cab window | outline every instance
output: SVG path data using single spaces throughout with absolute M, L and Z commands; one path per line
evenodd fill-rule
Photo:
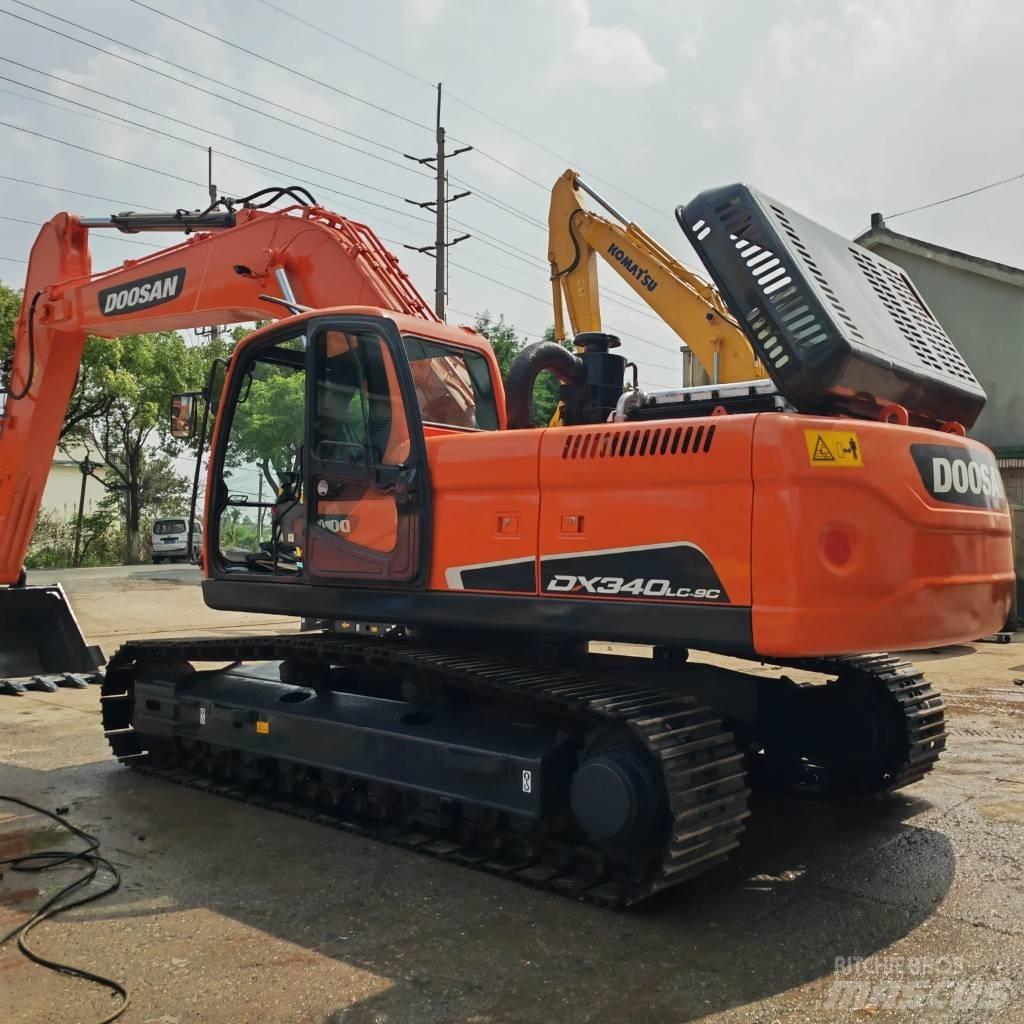
M 495 430 L 499 427 L 493 384 L 486 358 L 479 352 L 430 340 L 408 336 L 403 339 L 408 357 L 422 419 L 426 423 L 465 429 Z
M 374 331 L 356 333 L 328 330 L 318 336 L 320 370 L 316 382 L 316 411 L 313 434 L 314 456 L 319 462 L 374 466 L 401 466 L 407 461 L 410 451 L 410 437 L 394 363 L 390 351 Z
M 261 345 L 240 369 L 240 381 L 230 417 L 218 498 L 217 538 L 222 562 L 228 568 L 245 568 L 251 571 L 293 575 L 300 571 L 302 538 L 301 467 L 305 425 L 306 339 L 302 335 Z

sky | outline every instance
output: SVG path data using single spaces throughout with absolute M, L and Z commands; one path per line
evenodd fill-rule
M 206 204 L 206 146 L 214 147 L 214 181 L 235 196 L 270 184 L 303 183 L 323 205 L 370 225 L 396 253 L 428 301 L 433 296 L 433 260 L 403 247 L 433 242 L 431 215 L 404 201 L 433 198 L 431 172 L 405 158 L 434 152 L 435 82 L 444 82 L 443 120 L 452 147 L 475 147 L 449 163 L 453 189 L 474 194 L 451 205 L 452 231 L 473 236 L 450 251 L 449 321 L 468 322 L 480 311 L 502 316 L 535 340 L 552 321 L 545 227 L 550 186 L 568 165 L 687 264 L 699 263 L 673 218 L 673 209 L 705 189 L 743 180 L 851 238 L 867 228 L 872 211 L 883 212 L 894 230 L 1012 265 L 1024 266 L 1023 179 L 915 213 L 894 214 L 1024 172 L 1024 134 L 1019 130 L 1024 5 L 1006 0 L 778 0 L 774 3 L 611 0 L 252 0 L 0 0 L 0 278 L 20 288 L 36 227 L 61 209 L 95 217 L 130 208 L 189 209 Z M 669 387 L 680 383 L 679 341 L 603 266 L 605 328 L 619 334 L 645 385 Z M 93 231 L 95 269 L 146 254 L 139 241 Z

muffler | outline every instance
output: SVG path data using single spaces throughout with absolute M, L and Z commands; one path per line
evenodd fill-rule
M 0 588 L 0 694 L 17 694 L 29 689 L 53 691 L 59 686 L 83 687 L 98 679 L 96 673 L 104 660 L 99 648 L 88 645 L 61 585 Z

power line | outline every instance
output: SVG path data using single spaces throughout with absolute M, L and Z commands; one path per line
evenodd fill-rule
M 258 52 L 199 27 L 149 5 L 140 0 L 127 0 L 131 3 L 184 27 L 264 62 L 280 70 L 288 72 L 302 79 L 362 104 L 417 128 L 432 131 L 430 127 L 389 108 L 365 99 L 322 80 L 316 78 Z M 477 148 L 476 150 L 480 155 L 542 189 L 546 189 L 545 185 L 487 151 Z M 465 142 L 452 136 L 452 141 Z M 23 3 L 23 0 L 13 0 L 17 3 Z
M 1024 171 L 1017 174 L 938 200 L 894 213 L 883 215 L 886 220 L 932 208 L 994 188 L 1005 184 L 1024 179 Z
M 282 108 L 281 104 L 272 102 L 262 97 L 219 81 L 208 76 L 183 67 L 171 61 L 152 53 L 138 48 L 115 38 L 76 23 L 67 18 L 59 16 L 22 0 L 14 0 L 14 2 L 44 14 L 68 25 L 72 25 L 79 30 L 109 41 L 116 43 L 121 46 L 127 46 L 136 52 L 145 54 L 146 56 L 162 61 L 171 67 L 188 74 L 195 74 L 224 88 L 229 88 L 248 96 L 252 96 L 288 112 L 299 117 L 304 117 L 313 122 L 327 125 L 337 131 L 341 131 L 374 145 L 379 145 L 393 153 L 400 153 L 394 147 L 385 145 L 373 139 L 346 130 L 335 125 L 330 125 L 326 122 L 322 122 L 317 119 L 293 110 L 290 108 Z M 134 3 L 141 7 L 159 14 L 172 20 L 183 27 L 191 29 L 204 35 L 217 40 L 227 46 L 231 46 L 259 59 L 267 61 L 274 67 L 279 68 L 285 71 L 290 71 L 297 75 L 310 81 L 347 96 L 360 102 L 369 102 L 369 100 L 363 100 L 358 97 L 339 89 L 327 82 L 317 79 L 313 79 L 308 76 L 289 68 L 281 63 L 261 54 L 255 52 L 207 31 L 196 26 L 189 25 L 180 19 L 163 11 L 159 11 L 137 0 L 129 0 L 129 2 Z M 314 131 L 301 125 L 297 125 L 293 122 L 280 118 L 276 118 L 262 111 L 255 110 L 246 104 L 240 103 L 236 100 L 232 100 L 224 96 L 217 97 L 235 103 L 244 109 L 282 123 L 306 132 L 334 143 L 338 145 L 343 145 L 358 153 L 384 162 L 411 172 L 416 173 L 415 169 L 400 164 L 396 161 L 391 161 L 377 155 L 370 153 L 357 147 Z M 529 221 L 533 223 L 540 224 L 535 218 L 519 210 L 504 201 L 485 193 L 478 189 L 480 195 L 485 201 L 506 209 L 513 214 Z M 65 37 L 97 50 L 102 53 L 121 59 L 137 67 L 143 67 L 144 71 L 149 71 L 162 76 L 164 74 L 152 68 L 147 68 L 137 65 L 135 61 L 129 59 L 120 54 L 107 50 L 102 47 L 93 47 L 88 43 L 83 40 L 77 40 L 72 37 Z M 54 29 L 40 25 L 29 18 L 24 18 L 12 13 L 8 11 L 2 11 L 12 17 L 17 17 L 27 23 L 49 32 L 53 32 L 63 37 L 63 33 L 59 33 Z M 199 88 L 201 92 L 206 92 L 212 95 L 217 95 L 209 90 L 196 86 L 192 83 L 185 82 L 168 75 L 163 76 L 181 85 L 186 85 L 191 88 Z M 493 157 L 486 155 L 488 159 L 493 160 L 530 181 L 534 181 L 534 183 L 540 185 L 541 183 L 522 174 L 518 169 L 505 164 Z M 402 120 L 410 120 L 375 104 L 369 103 L 377 109 L 389 113 L 396 117 L 402 117 Z M 409 122 L 419 127 L 426 127 L 415 122 L 411 121 Z
M 152 249 L 162 249 L 164 246 L 139 240 L 100 234 L 91 236 L 93 241 L 97 239 L 107 242 L 131 244 L 143 246 Z M 36 227 L 37 229 L 41 226 L 39 222 L 31 220 L 4 215 L 0 215 L 0 220 L 24 224 Z
M 172 173 L 108 154 L 39 132 L 0 120 L 1 126 L 75 149 L 83 152 L 166 177 L 194 186 L 205 187 L 205 183 L 188 179 Z
M 193 89 L 234 105 L 240 108 L 285 125 L 296 128 L 323 140 L 351 149 L 361 154 L 384 162 L 388 164 L 425 177 L 430 175 L 421 175 L 407 165 L 374 154 L 314 131 L 287 119 L 277 117 L 269 113 L 247 105 L 231 98 L 196 85 L 192 82 L 187 82 L 153 68 L 147 66 L 108 49 L 100 47 L 74 36 L 72 36 L 53 28 L 8 11 L 0 11 L 2 13 L 40 29 L 54 34 L 99 53 L 105 54 L 149 73 L 154 74 L 173 82 Z M 202 73 L 167 60 L 127 43 L 78 23 L 43 10 L 21 0 L 13 0 L 17 3 L 32 10 L 45 14 L 49 17 L 109 41 L 128 48 L 149 58 L 160 61 L 186 74 L 194 75 L 272 106 L 286 111 L 296 116 L 300 116 L 329 128 L 352 136 L 372 144 L 396 153 L 401 151 L 366 137 L 331 124 L 277 103 L 258 95 L 220 81 Z M 517 218 L 534 227 L 543 228 L 543 224 L 535 218 L 485 191 L 476 188 L 476 193 L 485 201 L 499 210 Z M 56 79 L 81 89 L 92 92 L 128 106 L 132 106 L 150 112 L 146 109 L 117 97 L 112 97 L 107 94 L 73 82 L 51 75 Z M 344 180 L 350 181 L 373 190 L 374 186 L 330 172 L 324 172 Z M 39 74 L 49 74 L 15 61 L 10 62 Z M 391 210 L 391 208 L 370 203 L 382 209 L 408 216 L 405 211 Z M 116 118 L 117 116 L 104 111 L 99 111 L 103 116 Z M 465 185 L 474 186 L 462 179 L 453 179 Z M 356 199 L 344 193 L 335 193 L 350 199 Z M 154 111 L 155 116 L 168 117 Z M 23 84 L 25 88 L 36 88 L 22 83 L 17 84 Z M 77 103 L 77 101 L 68 100 L 67 102 Z M 23 97 L 31 101 L 31 97 Z M 452 217 L 453 223 L 457 221 Z M 487 236 L 496 241 L 492 236 Z M 37 100 L 33 102 L 44 102 Z M 642 309 L 637 311 L 643 313 Z M 394 196 L 394 193 L 387 193 Z M 261 169 L 259 165 L 254 165 Z M 146 130 L 155 131 L 147 128 Z M 180 121 L 176 123 L 184 123 Z
M 27 264 L 27 260 L 2 256 L 0 256 L 0 260 L 10 262 L 18 263 L 23 264 Z
M 200 27 L 189 23 L 175 16 L 151 6 L 139 0 L 128 0 L 128 2 L 231 48 L 255 58 L 296 76 L 310 83 L 329 90 L 417 128 L 432 132 L 432 128 L 389 108 L 363 98 L 266 56 Z M 14 0 L 20 4 L 23 0 Z
M 34 6 L 22 0 L 12 1 L 53 19 L 173 68 L 181 73 L 199 78 L 287 113 L 307 120 L 402 157 L 404 151 L 279 103 L 260 95 L 222 81 L 79 23 Z M 152 74 L 285 125 L 305 131 L 309 130 L 291 120 L 273 115 L 216 92 L 141 63 L 118 53 L 10 11 L 0 10 L 2 14 Z M 427 177 L 406 164 L 376 154 L 336 139 L 325 138 L 326 140 L 410 173 Z
M 72 113 L 78 116 L 89 116 L 80 114 L 76 111 L 67 106 L 56 103 L 49 102 L 45 100 L 20 93 L 13 90 L 0 88 L 0 93 L 11 96 L 23 101 L 46 107 L 66 113 Z M 110 117 L 97 117 L 92 118 L 102 124 L 111 125 L 116 125 L 116 122 Z M 25 85 L 24 88 L 33 88 Z
M 328 142 L 348 149 L 420 177 L 431 177 L 409 166 L 330 137 L 291 120 L 279 117 L 223 95 L 152 68 L 112 51 L 11 12 L 0 10 L 1 13 L 150 73 L 195 90 L 276 122 L 299 130 Z M 20 0 L 14 1 L 64 23 L 122 46 L 188 74 L 192 74 L 289 113 L 396 153 L 402 151 L 267 99 L 258 95 L 220 81 L 83 25 L 44 11 Z M 485 202 L 533 226 L 544 227 L 537 219 L 489 193 L 471 186 Z M 135 106 L 117 97 L 112 97 L 77 83 L 51 76 L 66 83 L 131 106 Z M 40 74 L 49 74 L 14 61 L 9 62 Z M 453 181 L 468 185 L 464 180 L 452 177 Z
M 157 211 L 157 208 L 139 204 L 134 204 L 124 200 L 82 192 L 58 186 L 45 184 L 29 180 L 0 174 L 0 180 L 5 180 L 44 189 L 62 192 L 80 197 L 118 204 L 130 209 Z
M 192 122 L 188 122 L 130 101 L 81 84 L 46 71 L 0 56 L 0 60 L 37 74 L 151 115 L 181 126 L 204 132 L 227 142 L 279 159 L 284 159 L 320 173 L 326 173 L 341 180 L 396 199 L 402 198 L 399 194 L 367 183 L 295 160 L 290 157 L 238 139 L 225 139 L 224 134 Z M 151 127 L 128 120 L 120 116 L 66 97 L 58 97 L 70 103 L 125 123 L 137 128 L 141 128 L 202 149 L 207 147 L 199 143 L 192 142 Z M 0 79 L 49 96 L 59 95 L 0 74 Z
M 314 31 L 318 32 L 334 41 L 355 51 L 404 75 L 433 89 L 437 84 L 427 79 L 365 49 L 309 21 L 266 0 L 256 0 L 263 5 L 275 11 L 288 19 L 299 23 Z
M 353 195 L 312 180 L 296 176 L 293 172 L 261 164 L 218 150 L 218 154 L 221 158 L 273 174 L 279 175 L 344 198 L 351 201 L 377 207 L 386 211 L 406 217 L 412 220 L 429 223 L 427 219 L 408 213 L 404 210 L 390 207 L 366 198 Z M 202 144 L 188 139 L 184 139 L 171 133 L 160 130 L 123 117 L 119 115 L 110 113 L 80 102 L 80 101 L 68 99 L 67 102 L 95 113 L 104 114 L 136 130 L 158 135 L 187 146 L 205 151 L 207 147 Z M 308 165 L 289 157 L 241 142 L 237 142 L 234 144 L 261 152 L 266 152 L 275 157 L 289 161 L 301 167 L 306 167 L 319 173 L 325 173 L 331 176 L 348 181 L 352 180 L 323 169 Z M 22 83 L 16 83 L 37 91 L 42 92 L 47 95 L 55 95 L 42 89 Z M 64 140 L 50 139 L 68 145 L 75 145 Z M 75 147 L 94 154 L 98 151 L 89 150 L 84 147 Z M 233 141 L 225 140 L 223 136 L 218 134 L 217 137 L 224 141 Z M 146 111 L 162 117 L 158 112 Z M 178 178 L 178 180 L 187 181 L 187 179 Z M 145 169 L 156 170 L 152 168 L 142 168 Z M 166 118 L 170 120 L 177 120 L 172 118 Z M 195 182 L 189 182 L 193 184 L 200 184 Z M 385 194 L 396 195 L 389 192 Z M 1 80 L 6 76 L 0 76 Z M 7 127 L 19 127 L 9 125 Z M 216 134 L 210 131 L 211 135 Z M 28 131 L 28 129 L 18 129 Z M 51 137 L 41 136 L 45 138 Z M 163 173 L 158 171 L 155 173 Z
M 435 85 L 427 79 L 339 36 L 320 25 L 311 22 L 266 0 L 258 0 L 263 6 L 273 9 L 279 14 L 308 28 L 363 55 L 431 88 Z M 465 99 L 449 91 L 449 98 L 519 138 L 570 166 L 576 166 L 575 161 L 559 153 L 492 115 Z M 590 177 L 605 184 L 670 221 L 669 215 L 607 179 L 590 172 L 584 172 Z M 534 181 L 515 169 L 477 148 L 478 153 L 514 171 L 529 181 Z

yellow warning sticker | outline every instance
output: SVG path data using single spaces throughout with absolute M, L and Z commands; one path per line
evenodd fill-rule
M 256 721 L 256 733 L 259 734 L 266 735 L 270 733 L 270 726 L 269 722 L 261 721 Z
M 863 466 L 862 453 L 857 434 L 852 431 L 826 430 L 804 430 L 805 442 L 810 463 L 815 467 L 832 467 L 855 468 Z

